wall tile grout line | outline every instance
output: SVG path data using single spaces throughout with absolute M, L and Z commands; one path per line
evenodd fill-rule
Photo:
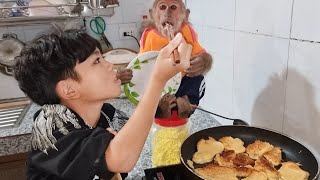
M 233 35 L 234 35 L 233 40 L 233 72 L 232 89 L 232 117 L 236 116 L 235 115 L 235 94 L 234 96 L 235 92 L 235 51 L 236 35 L 235 27 L 236 25 L 236 12 L 237 2 L 238 1 L 234 0 L 235 4 L 234 5 L 234 14 Z
M 287 106 L 286 105 L 287 92 L 288 86 L 288 81 L 289 65 L 290 55 L 291 41 L 293 21 L 294 8 L 294 4 L 295 0 L 292 0 L 292 4 L 291 17 L 290 27 L 288 47 L 287 63 L 285 82 L 286 80 L 285 84 L 284 93 L 283 101 L 284 99 L 284 107 L 283 111 L 284 110 L 282 118 L 282 132 L 284 132 L 285 118 L 285 114 Z

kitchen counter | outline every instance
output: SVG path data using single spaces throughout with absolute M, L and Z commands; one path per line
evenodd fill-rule
M 0 130 L 0 156 L 8 155 L 27 152 L 30 148 L 30 135 L 32 126 L 33 114 L 41 107 L 33 103 L 30 108 L 26 114 L 19 127 L 15 128 L 8 129 L 4 129 Z M 133 171 L 129 173 L 128 179 L 141 179 L 144 175 L 144 169 L 151 168 L 151 156 L 150 137 L 148 137 L 140 157 Z M 197 111 L 190 117 L 191 125 L 191 133 L 193 133 L 206 128 L 218 126 L 221 125 L 213 117 L 205 113 Z M 135 107 L 135 105 L 126 99 L 114 99 L 107 102 L 111 104 L 116 108 L 121 110 L 129 115 L 131 115 Z

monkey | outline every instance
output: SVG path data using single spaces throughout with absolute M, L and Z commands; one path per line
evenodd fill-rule
M 211 69 L 213 61 L 212 56 L 202 47 L 198 41 L 197 33 L 193 29 L 189 21 L 189 17 L 190 11 L 181 0 L 155 0 L 149 12 L 151 19 L 150 23 L 148 23 L 147 27 L 143 32 L 140 41 L 140 49 L 139 54 L 149 51 L 159 50 L 167 44 L 169 43 L 169 39 L 167 31 L 165 27 L 167 23 L 171 25 L 175 35 L 179 32 L 183 35 L 187 42 L 193 46 L 192 56 L 189 69 L 182 73 L 183 77 L 179 89 L 175 95 L 166 94 L 161 98 L 156 115 L 156 118 L 167 118 L 171 116 L 171 111 L 176 107 L 180 117 L 185 118 L 189 117 L 194 111 L 200 100 L 204 96 L 205 88 L 204 75 Z

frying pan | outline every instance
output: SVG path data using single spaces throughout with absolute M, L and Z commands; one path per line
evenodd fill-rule
M 184 142 L 181 147 L 181 153 L 180 158 L 181 162 L 185 168 L 187 168 L 186 172 L 191 179 L 203 179 L 194 172 L 187 164 L 187 160 L 191 160 L 193 155 L 196 151 L 196 145 L 199 140 L 203 138 L 206 139 L 210 136 L 217 140 L 225 136 L 231 136 L 235 138 L 240 138 L 245 144 L 245 146 L 252 143 L 256 140 L 259 140 L 268 142 L 275 146 L 282 148 L 283 153 L 282 154 L 284 161 L 291 161 L 302 164 L 301 168 L 306 171 L 310 174 L 309 180 L 316 180 L 319 176 L 319 165 L 316 158 L 307 148 L 298 142 L 289 137 L 282 134 L 274 131 L 256 127 L 244 126 L 220 126 L 206 129 L 195 133 L 188 137 Z M 202 167 L 195 164 L 195 168 Z

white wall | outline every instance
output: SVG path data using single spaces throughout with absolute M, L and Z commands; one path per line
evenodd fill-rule
M 280 131 L 310 146 L 320 154 L 320 144 L 318 140 L 320 136 L 320 55 L 320 2 L 316 0 L 243 0 L 239 1 L 233 0 L 202 0 L 200 4 L 198 0 L 187 0 L 187 4 L 191 11 L 190 19 L 199 34 L 201 43 L 212 53 L 215 59 L 214 67 L 207 77 L 207 92 L 201 104 L 206 109 L 225 115 L 243 119 L 255 126 L 260 126 Z M 230 124 L 226 120 L 218 119 L 224 124 Z

